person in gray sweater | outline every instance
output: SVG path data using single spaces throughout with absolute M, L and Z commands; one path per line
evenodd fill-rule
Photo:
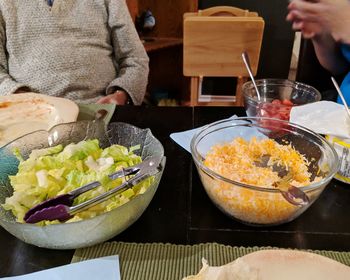
M 149 60 L 130 16 L 125 0 L 0 0 L 0 95 L 8 95 L 20 92 L 34 92 L 71 99 L 79 103 L 108 103 L 125 104 L 129 101 L 137 105 L 141 104 L 146 90 L 149 70 Z

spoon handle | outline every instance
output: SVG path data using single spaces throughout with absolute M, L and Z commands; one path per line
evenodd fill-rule
M 348 107 L 348 105 L 340 89 L 338 84 L 334 78 L 332 76 L 331 79 L 341 99 L 348 115 L 350 119 L 350 111 Z
M 249 74 L 252 81 L 257 94 L 258 100 L 261 100 L 261 97 L 255 81 L 251 68 L 250 63 L 249 57 L 246 51 L 245 50 L 242 54 L 242 58 Z

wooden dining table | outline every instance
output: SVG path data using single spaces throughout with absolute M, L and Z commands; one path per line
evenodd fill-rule
M 315 203 L 304 213 L 293 221 L 279 226 L 263 227 L 254 227 L 242 224 L 223 214 L 209 199 L 202 185 L 190 154 L 171 139 L 169 134 L 198 127 L 217 120 L 227 118 L 233 115 L 244 116 L 246 111 L 241 107 L 165 107 L 121 106 L 116 108 L 111 122 L 126 122 L 142 128 L 150 128 L 153 134 L 160 140 L 164 147 L 167 160 L 164 173 L 157 191 L 151 203 L 141 217 L 131 226 L 111 240 L 144 243 L 151 243 L 194 244 L 212 242 L 235 246 L 271 246 L 285 248 L 311 249 L 344 251 L 350 251 L 350 186 L 334 179 L 329 184 Z M 75 250 L 53 250 L 36 247 L 25 243 L 16 238 L 0 227 L 0 277 L 25 274 L 70 263 Z

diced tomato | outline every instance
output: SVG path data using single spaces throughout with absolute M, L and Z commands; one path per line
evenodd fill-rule
M 282 103 L 279 99 L 275 99 L 270 103 L 277 105 L 283 104 Z
M 289 100 L 288 99 L 284 99 L 282 102 L 283 105 L 289 106 L 293 106 L 294 105 L 293 102 L 292 102 Z
M 290 113 L 291 109 L 294 104 L 289 100 L 286 99 L 282 101 L 278 99 L 274 99 L 274 100 L 270 102 L 260 103 L 257 109 L 257 116 L 262 117 L 274 118 L 288 121 L 290 117 Z
M 284 112 L 279 114 L 279 119 L 286 120 L 288 121 L 290 116 L 291 115 L 287 112 Z

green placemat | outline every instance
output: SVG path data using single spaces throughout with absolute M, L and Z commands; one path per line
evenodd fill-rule
M 76 250 L 71 262 L 76 262 L 99 257 L 111 255 L 119 255 L 121 273 L 122 279 L 132 280 L 153 279 L 181 280 L 185 276 L 197 274 L 202 266 L 201 259 L 206 258 L 211 266 L 218 266 L 228 263 L 244 255 L 255 251 L 267 249 L 279 249 L 272 247 L 235 247 L 212 243 L 193 245 L 179 245 L 156 243 L 149 243 L 145 244 L 135 243 L 113 242 L 107 242 L 102 244 L 87 248 Z M 311 250 L 306 250 L 315 253 L 331 258 L 344 264 L 350 266 L 350 252 L 343 252 Z
M 107 125 L 110 121 L 112 117 L 115 110 L 116 106 L 115 104 L 79 104 L 79 114 L 77 120 L 93 120 L 98 110 L 103 109 L 107 110 L 107 114 L 104 119 L 104 120 Z

